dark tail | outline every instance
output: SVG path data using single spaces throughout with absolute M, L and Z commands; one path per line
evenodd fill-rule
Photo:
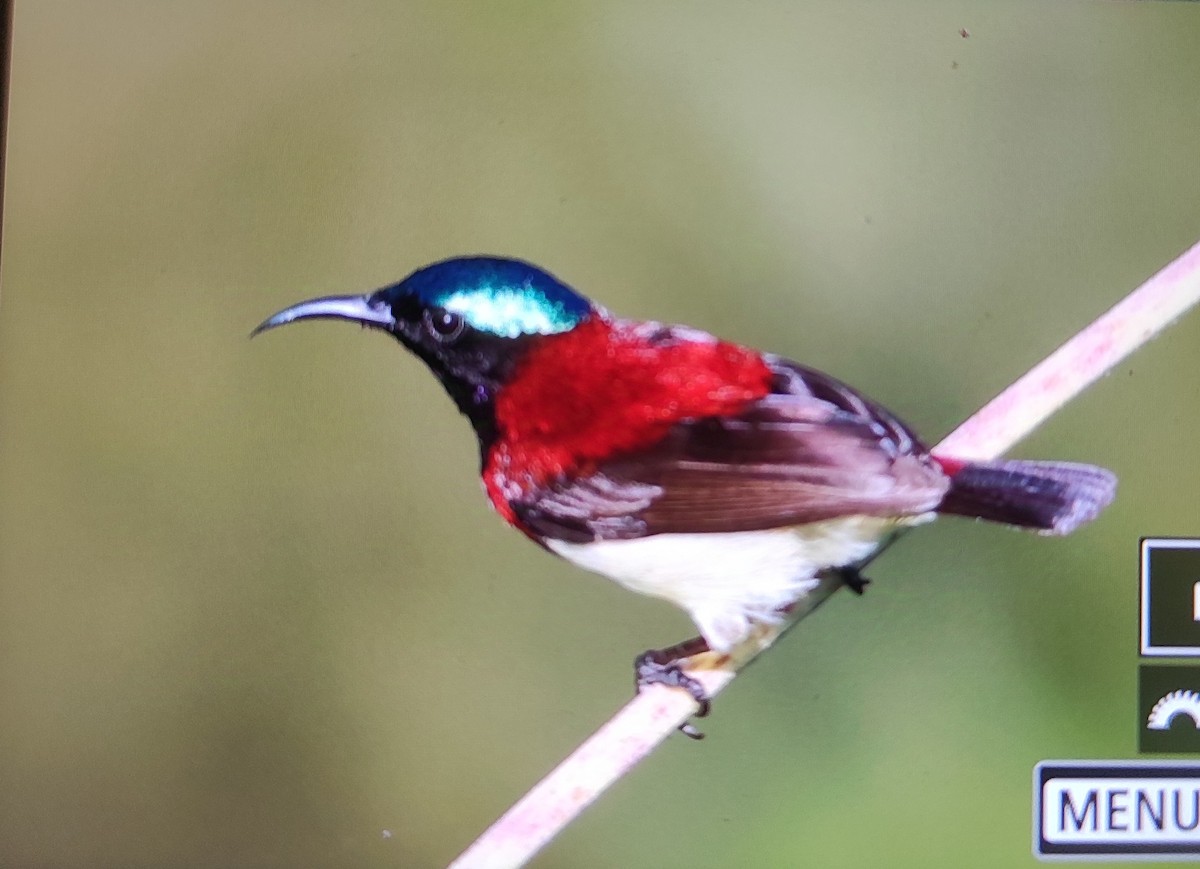
M 951 477 L 951 487 L 938 509 L 939 513 L 979 518 L 1037 530 L 1042 534 L 1064 535 L 1095 518 L 1114 498 L 1117 479 L 1110 471 L 1095 466 L 1073 463 L 1011 460 L 962 464 L 953 460 L 939 459 Z

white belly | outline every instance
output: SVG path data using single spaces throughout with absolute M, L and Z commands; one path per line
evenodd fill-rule
M 712 534 L 665 534 L 630 540 L 619 540 L 577 544 L 548 540 L 546 546 L 573 563 L 606 576 L 633 591 L 669 600 L 688 612 L 713 651 L 729 651 L 748 636 L 752 622 L 777 622 L 780 609 L 800 599 L 817 585 L 816 574 L 824 568 L 852 564 L 868 557 L 899 523 L 893 519 L 857 516 L 787 528 Z M 906 517 L 903 524 L 913 524 L 933 517 Z

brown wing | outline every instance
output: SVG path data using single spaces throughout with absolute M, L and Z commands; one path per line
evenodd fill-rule
M 935 509 L 949 486 L 948 478 L 911 431 L 895 417 L 830 376 L 785 360 L 767 357 L 774 373 L 772 392 L 735 417 L 705 418 L 677 424 L 655 448 L 605 462 L 587 476 L 559 479 L 511 505 L 519 521 L 538 536 L 577 542 L 601 539 L 628 539 L 664 533 L 712 533 L 757 530 L 807 523 L 851 515 L 914 515 Z

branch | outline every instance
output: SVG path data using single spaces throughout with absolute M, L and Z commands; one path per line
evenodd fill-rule
M 1200 246 L 1199 242 L 987 404 L 938 444 L 933 451 L 958 458 L 987 459 L 998 457 L 1067 402 L 1200 300 Z M 653 684 L 641 692 L 491 826 L 451 865 L 453 869 L 492 869 L 523 866 L 611 784 L 626 773 L 695 712 L 695 705 L 688 693 Z M 715 696 L 731 682 L 739 670 L 841 587 L 839 579 L 825 576 L 783 624 L 761 629 L 754 642 L 732 659 L 692 660 L 702 668 L 688 671 L 702 683 L 709 696 Z

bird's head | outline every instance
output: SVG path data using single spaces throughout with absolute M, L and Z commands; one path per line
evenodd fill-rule
M 251 335 L 300 320 L 321 318 L 344 320 L 388 332 L 428 364 L 464 414 L 470 418 L 485 446 L 495 434 L 492 402 L 522 354 L 541 337 L 571 330 L 599 312 L 592 303 L 543 270 L 522 261 L 490 257 L 464 257 L 450 259 L 421 268 L 399 282 L 364 295 L 322 297 L 291 306 L 266 319 Z

